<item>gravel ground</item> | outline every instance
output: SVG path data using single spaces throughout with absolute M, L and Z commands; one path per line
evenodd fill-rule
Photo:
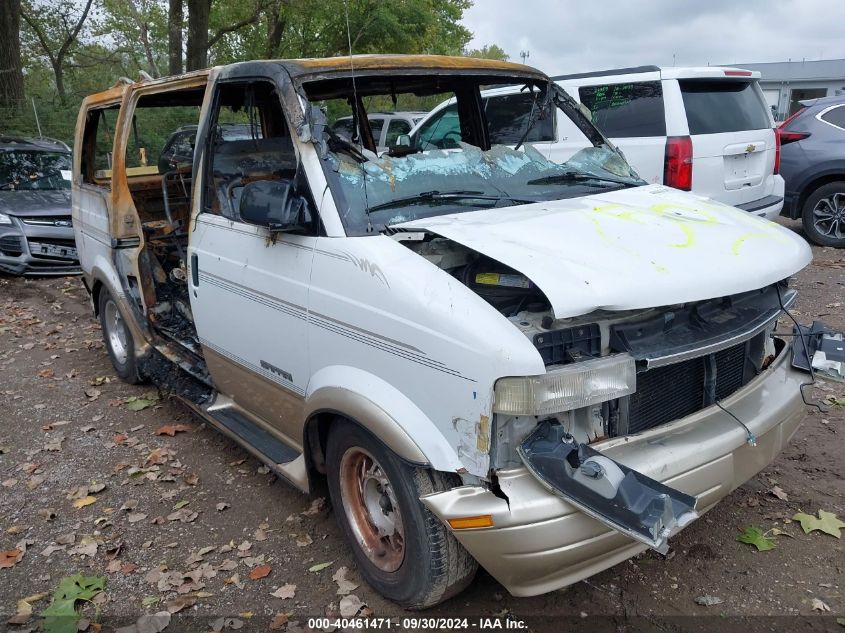
M 33 617 L 18 616 L 8 630 L 35 631 L 61 579 L 78 573 L 105 578 L 105 590 L 84 606 L 82 626 L 105 631 L 134 623 L 142 613 L 173 612 L 167 630 L 298 630 L 311 617 L 351 612 L 359 600 L 368 606 L 360 614 L 393 619 L 393 630 L 404 630 L 401 619 L 411 615 L 379 597 L 362 582 L 329 506 L 321 496 L 306 497 L 287 486 L 227 439 L 207 427 L 176 400 L 144 401 L 151 387 L 125 385 L 115 377 L 79 278 L 25 280 L 0 276 L 0 530 L 0 611 L 3 623 L 19 611 L 18 600 L 37 594 L 48 594 L 32 603 Z M 845 407 L 830 404 L 823 414 L 811 408 L 792 443 L 773 464 L 672 540 L 668 557 L 648 552 L 563 591 L 532 598 L 514 598 L 482 570 L 468 590 L 447 603 L 422 614 L 426 617 L 469 617 L 471 629 L 484 624 L 479 617 L 526 622 L 532 630 L 625 630 L 728 630 L 845 630 L 835 617 L 845 615 L 845 541 L 817 531 L 807 534 L 790 518 L 797 512 L 829 511 L 845 519 Z M 804 323 L 819 317 L 832 327 L 845 329 L 845 251 L 814 248 L 815 262 L 796 277 L 801 296 L 794 314 Z M 773 538 L 775 549 L 760 551 L 735 539 L 748 526 L 759 527 Z M 806 391 L 816 401 L 845 397 L 845 384 L 825 383 Z M 133 631 L 157 631 L 167 618 L 142 622 Z M 722 600 L 711 607 L 696 604 L 702 595 Z

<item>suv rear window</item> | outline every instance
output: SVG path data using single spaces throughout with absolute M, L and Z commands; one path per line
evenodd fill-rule
M 691 136 L 692 135 L 721 133 L 770 128 L 771 124 L 766 105 L 756 89 L 755 82 L 742 82 L 714 80 L 679 80 Z
M 593 123 L 608 137 L 617 138 L 665 136 L 666 132 L 662 87 L 659 81 L 588 86 L 579 88 L 580 101 L 591 111 Z

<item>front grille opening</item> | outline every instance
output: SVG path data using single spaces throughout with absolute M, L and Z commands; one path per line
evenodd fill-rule
M 640 433 L 692 414 L 723 399 L 727 398 L 752 380 L 760 371 L 766 333 L 764 332 L 747 341 L 712 354 L 653 369 L 642 371 L 637 374 L 637 391 L 627 398 L 627 407 L 622 403 L 622 413 L 615 435 Z

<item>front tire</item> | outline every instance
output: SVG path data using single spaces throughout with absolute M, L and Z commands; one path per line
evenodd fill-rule
M 135 353 L 134 340 L 115 300 L 107 289 L 103 288 L 99 296 L 99 318 L 106 348 L 116 372 L 121 379 L 131 384 L 138 384 L 142 382 Z
M 802 212 L 802 222 L 805 233 L 812 242 L 821 246 L 828 246 L 841 248 L 845 247 L 845 181 L 835 181 L 822 186 L 812 192 L 805 202 Z
M 373 588 L 387 598 L 408 609 L 421 609 L 433 606 L 459 593 L 471 582 L 477 569 L 477 563 L 452 534 L 419 500 L 420 495 L 445 490 L 461 484 L 457 476 L 412 466 L 404 462 L 366 431 L 350 422 L 334 426 L 327 442 L 326 457 L 329 492 L 338 523 L 351 544 L 361 574 Z

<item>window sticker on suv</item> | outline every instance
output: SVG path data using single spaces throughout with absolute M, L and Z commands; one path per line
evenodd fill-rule
M 579 87 L 579 95 L 582 102 L 591 112 L 595 124 L 607 137 L 614 138 L 664 136 L 666 132 L 664 109 L 661 82 L 656 81 Z

